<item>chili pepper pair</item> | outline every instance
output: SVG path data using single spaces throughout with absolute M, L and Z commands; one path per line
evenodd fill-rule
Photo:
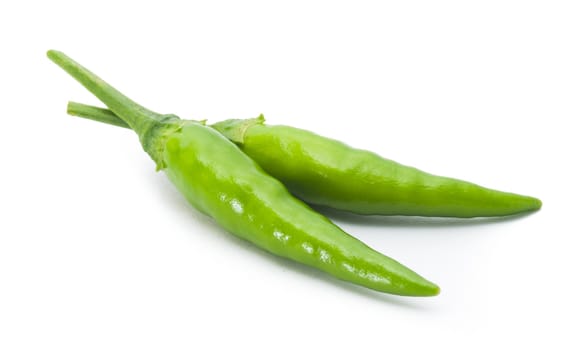
M 67 110 L 70 114 L 133 129 L 139 137 L 144 149 L 194 207 L 212 218 L 228 231 L 272 253 L 318 268 L 338 278 L 386 293 L 411 296 L 433 296 L 439 293 L 439 287 L 396 261 L 379 253 L 345 232 L 301 201 L 362 214 L 434 216 L 455 217 L 503 216 L 539 209 L 542 203 L 535 198 L 488 189 L 468 182 L 429 174 L 383 158 L 371 152 L 354 149 L 338 141 L 328 139 L 307 131 L 290 127 L 264 125 L 264 117 L 242 120 L 228 120 L 207 126 L 202 122 L 181 119 L 175 116 L 155 113 L 134 102 L 79 64 L 60 52 L 48 51 L 48 57 L 77 80 L 104 103 L 110 110 L 70 102 Z

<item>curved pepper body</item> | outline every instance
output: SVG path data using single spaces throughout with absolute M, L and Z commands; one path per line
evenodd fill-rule
M 542 202 L 536 198 L 489 189 L 469 182 L 435 175 L 385 159 L 374 153 L 353 148 L 341 142 L 320 136 L 311 132 L 286 126 L 266 126 L 262 116 L 254 119 L 232 119 L 217 123 L 211 126 L 235 143 L 269 173 L 281 181 L 297 196 L 310 203 L 334 208 L 359 214 L 424 216 L 469 218 L 478 217 L 505 216 L 539 209 Z M 123 127 L 131 127 L 108 110 L 72 102 L 68 106 L 68 113 L 74 115 Z
M 228 231 L 273 253 L 320 269 L 340 279 L 348 281 L 376 290 L 393 294 L 420 296 L 434 295 L 438 293 L 438 287 L 397 262 L 379 253 L 343 231 L 326 218 L 292 196 L 281 183 L 265 173 L 254 161 L 244 154 L 232 143 L 213 129 L 196 123 L 187 123 L 178 131 L 167 137 L 163 155 L 164 170 L 170 179 L 193 206 L 211 217 Z
M 542 205 L 536 198 L 493 190 L 465 181 L 433 175 L 412 167 L 405 166 L 368 151 L 353 148 L 341 142 L 301 129 L 285 126 L 264 126 L 262 118 L 243 120 L 228 120 L 212 126 L 237 143 L 240 148 L 260 165 L 264 170 L 284 183 L 293 194 L 307 202 L 334 208 L 359 214 L 402 215 L 469 218 L 476 217 L 504 216 L 537 209 Z
M 139 136 L 144 149 L 157 164 L 157 169 L 165 171 L 170 179 L 191 204 L 204 213 L 212 217 L 228 231 L 257 245 L 272 253 L 315 267 L 343 280 L 355 283 L 378 291 L 407 296 L 433 296 L 439 293 L 438 287 L 396 261 L 381 254 L 344 232 L 322 215 L 316 212 L 290 194 L 280 182 L 264 172 L 256 163 L 225 137 L 213 129 L 197 122 L 183 121 L 173 115 L 164 115 L 153 112 L 137 104 L 79 64 L 60 52 L 49 51 L 47 56 L 76 79 L 111 109 L 124 123 L 116 123 L 133 129 Z

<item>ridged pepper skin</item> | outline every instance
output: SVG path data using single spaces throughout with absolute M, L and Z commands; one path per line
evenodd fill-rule
M 324 137 L 308 131 L 287 126 L 265 126 L 263 117 L 253 119 L 224 121 L 211 126 L 233 141 L 268 173 L 283 182 L 293 194 L 309 203 L 367 215 L 399 215 L 467 218 L 501 216 L 515 214 L 539 209 L 542 205 L 539 199 L 531 197 L 489 189 L 469 182 L 430 174 L 415 168 L 403 165 L 368 151 L 353 148 L 339 141 Z
M 225 137 L 213 129 L 197 122 L 180 120 L 176 116 L 157 114 L 142 107 L 126 97 L 86 69 L 60 52 L 49 51 L 47 56 L 86 87 L 138 134 L 144 149 L 194 207 L 212 218 L 226 230 L 274 254 L 285 257 L 322 270 L 340 279 L 382 292 L 410 296 L 433 296 L 439 293 L 438 287 L 394 260 L 379 253 L 343 231 L 322 215 L 313 210 L 290 194 L 283 184 L 266 173 L 249 157 Z

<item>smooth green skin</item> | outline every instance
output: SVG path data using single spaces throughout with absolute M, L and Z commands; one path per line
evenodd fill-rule
M 536 198 L 489 189 L 469 182 L 430 174 L 412 167 L 400 164 L 371 152 L 353 148 L 341 142 L 304 130 L 286 126 L 265 126 L 263 117 L 251 120 L 229 120 L 211 126 L 236 142 L 242 150 L 258 163 L 264 170 L 284 183 L 293 194 L 307 202 L 361 214 L 400 215 L 467 218 L 511 215 L 541 208 L 541 201 Z
M 235 143 L 267 172 L 284 183 L 293 194 L 307 202 L 360 214 L 399 215 L 467 218 L 511 215 L 536 210 L 541 207 L 541 201 L 536 198 L 489 189 L 469 182 L 434 175 L 385 159 L 374 153 L 353 148 L 341 142 L 321 136 L 308 131 L 286 126 L 270 126 L 264 124 L 264 117 L 252 119 L 223 121 L 212 126 Z M 120 126 L 118 118 L 108 110 L 72 102 L 67 106 L 70 114 Z
M 60 52 L 49 51 L 47 56 L 75 78 L 102 101 L 140 136 L 143 147 L 179 190 L 194 207 L 212 218 L 228 231 L 270 252 L 320 269 L 340 279 L 382 292 L 410 296 L 431 296 L 439 294 L 439 287 L 397 262 L 379 253 L 343 231 L 327 219 L 290 194 L 280 182 L 267 174 L 249 157 L 225 137 L 213 129 L 198 122 L 181 120 L 171 115 L 160 115 L 142 108 L 134 108 L 134 103 L 93 74 Z
M 191 123 L 167 139 L 164 154 L 167 175 L 185 197 L 199 210 L 212 217 L 227 230 L 273 253 L 317 268 L 344 280 L 383 292 L 404 295 L 424 296 L 438 294 L 437 287 L 397 262 L 373 250 L 358 240 L 344 232 L 325 217 L 314 211 L 291 195 L 281 183 L 265 173 L 256 163 L 220 134 L 209 127 Z

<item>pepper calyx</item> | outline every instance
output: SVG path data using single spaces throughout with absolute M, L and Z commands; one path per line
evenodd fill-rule
M 255 125 L 263 125 L 265 122 L 265 117 L 261 113 L 257 118 L 243 119 L 231 119 L 216 123 L 211 125 L 212 128 L 216 130 L 223 135 L 233 142 L 237 144 L 243 144 L 245 135 L 249 128 Z

